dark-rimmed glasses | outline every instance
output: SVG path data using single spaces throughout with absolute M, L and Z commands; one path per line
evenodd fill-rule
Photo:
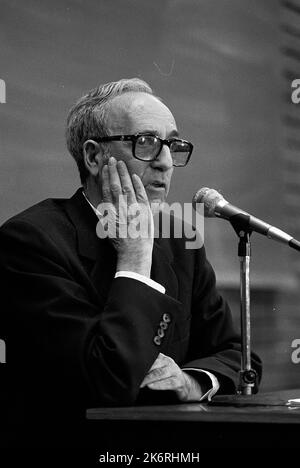
M 178 167 L 183 167 L 187 165 L 191 156 L 193 149 L 192 143 L 182 139 L 176 138 L 162 139 L 156 135 L 148 134 L 137 134 L 133 135 L 119 135 L 107 136 L 99 138 L 90 137 L 89 139 L 91 139 L 99 143 L 101 142 L 120 141 L 132 141 L 132 153 L 135 158 L 142 161 L 149 162 L 157 159 L 162 149 L 163 145 L 167 145 L 169 147 L 173 162 L 173 166 Z

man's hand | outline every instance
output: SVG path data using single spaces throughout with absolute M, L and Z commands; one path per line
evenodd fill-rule
M 131 178 L 124 161 L 116 161 L 113 157 L 109 159 L 109 163 L 103 167 L 102 174 L 102 193 L 105 206 L 110 206 L 109 216 L 112 222 L 114 232 L 108 232 L 108 236 L 111 240 L 118 254 L 117 271 L 125 270 L 135 272 L 150 278 L 154 232 L 153 216 L 150 207 L 146 191 L 140 178 L 134 173 Z
M 146 386 L 153 390 L 170 390 L 175 391 L 180 401 L 186 402 L 191 401 L 199 401 L 202 396 L 203 396 L 204 392 L 198 381 L 188 374 L 180 369 L 174 360 L 170 357 L 160 353 L 141 384 L 141 388 Z

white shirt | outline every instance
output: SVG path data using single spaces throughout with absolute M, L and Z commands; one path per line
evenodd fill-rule
M 130 271 L 117 271 L 114 278 L 125 277 L 133 279 L 142 282 L 147 285 L 155 289 L 160 293 L 165 294 L 165 289 L 162 285 L 151 279 L 143 275 Z M 189 371 L 187 370 L 194 371 L 204 373 L 210 378 L 212 384 L 212 388 L 210 389 L 203 395 L 198 399 L 201 401 L 207 398 L 210 401 L 212 397 L 216 394 L 220 387 L 219 381 L 215 375 L 205 370 L 190 367 L 186 367 L 181 369 L 184 371 Z M 84 191 L 83 190 L 83 195 L 90 206 L 98 217 L 102 216 L 100 212 L 94 207 L 88 199 Z

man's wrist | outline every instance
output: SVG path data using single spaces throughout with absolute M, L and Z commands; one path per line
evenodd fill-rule
M 181 370 L 191 376 L 200 383 L 203 392 L 202 396 L 200 400 L 201 401 L 207 398 L 209 401 L 217 393 L 220 388 L 220 383 L 217 377 L 212 373 L 206 370 L 199 368 L 188 367 Z
M 131 271 L 126 271 L 122 270 L 117 272 L 116 271 L 115 278 L 124 277 L 133 279 L 141 282 L 149 286 L 159 292 L 163 294 L 165 294 L 165 287 L 158 283 L 152 279 Z
M 187 401 L 199 401 L 201 398 L 205 393 L 205 389 L 199 381 L 200 380 L 196 379 L 192 376 L 186 372 L 183 371 L 184 377 L 186 381 L 187 389 Z
M 134 252 L 130 258 L 126 257 L 119 257 L 117 263 L 116 272 L 123 271 L 130 271 L 144 276 L 150 278 L 152 259 L 149 255 L 145 255 L 145 257 L 141 259 L 137 258 Z

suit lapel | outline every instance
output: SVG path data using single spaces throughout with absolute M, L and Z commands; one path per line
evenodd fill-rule
M 65 208 L 70 219 L 76 230 L 77 236 L 77 251 L 83 266 L 89 278 L 89 283 L 92 283 L 93 288 L 101 302 L 105 302 L 111 280 L 113 276 L 114 260 L 112 248 L 108 240 L 99 239 L 96 234 L 96 229 L 98 218 L 86 201 L 82 193 L 82 189 L 79 189 L 70 200 L 67 200 Z M 107 258 L 110 254 L 110 260 Z
M 111 284 L 114 278 L 116 270 L 117 256 L 116 252 L 114 248 L 111 244 L 108 239 L 98 239 L 99 244 L 99 248 L 97 258 L 92 269 L 90 278 L 94 286 L 97 290 L 99 295 L 104 303 L 106 302 Z
M 68 215 L 77 232 L 77 247 L 79 255 L 88 259 L 94 262 L 98 256 L 99 246 L 99 240 L 96 235 L 96 227 L 98 220 L 96 215 L 85 199 L 82 193 L 82 188 L 77 190 L 73 197 L 66 202 L 65 208 Z
M 177 277 L 173 268 L 172 269 L 173 256 L 168 239 L 160 239 L 154 239 L 154 245 L 152 258 L 151 279 L 159 283 L 164 286 L 167 294 L 175 299 L 179 298 L 178 297 L 178 281 Z
M 78 252 L 83 264 L 88 272 L 91 280 L 102 301 L 106 301 L 110 286 L 116 272 L 117 255 L 115 250 L 111 243 L 108 239 L 99 239 L 96 234 L 96 227 L 98 220 L 97 216 L 89 206 L 82 193 L 82 189 L 79 189 L 70 200 L 66 201 L 66 210 L 77 232 L 77 244 Z M 171 265 L 173 261 L 173 256 L 168 239 L 155 238 L 154 243 L 152 259 L 151 278 L 164 286 L 167 294 L 176 299 L 178 296 L 178 281 L 175 273 Z

